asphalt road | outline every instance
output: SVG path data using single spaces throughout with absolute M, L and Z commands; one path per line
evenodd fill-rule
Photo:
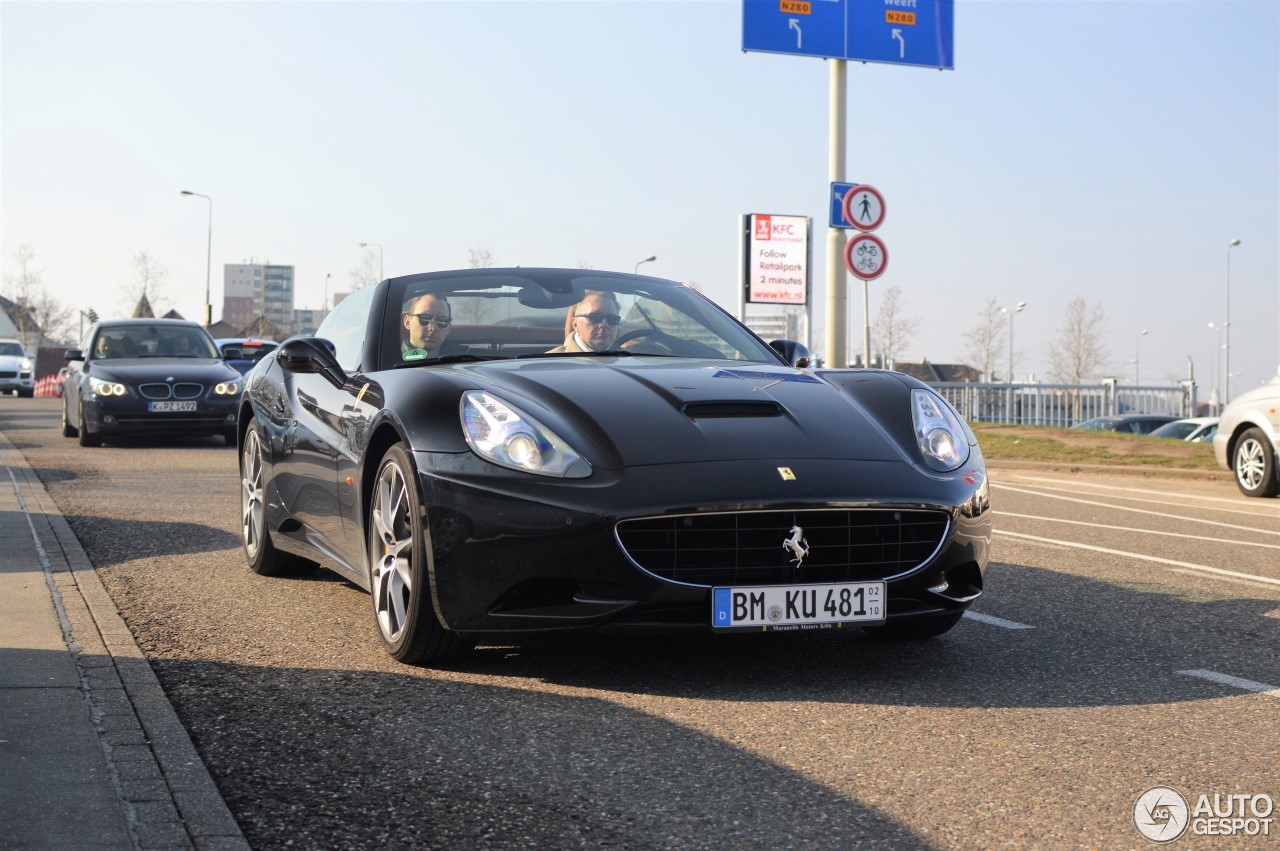
M 1186 795 L 1280 795 L 1280 503 L 1241 497 L 1229 478 L 1138 477 L 993 468 L 997 534 L 985 594 L 970 617 L 941 639 L 915 644 L 880 643 L 858 634 L 735 636 L 686 639 L 555 637 L 484 648 L 457 668 L 443 671 L 401 667 L 382 654 L 367 594 L 325 570 L 303 579 L 267 579 L 250 573 L 240 552 L 237 454 L 218 439 L 83 448 L 59 435 L 57 399 L 0 399 L 0 427 L 23 452 L 87 551 L 254 848 L 596 848 L 845 848 L 1144 847 L 1132 813 L 1142 792 L 1166 784 Z M 1269 838 L 1184 836 L 1177 845 L 1262 848 L 1278 841 L 1280 813 L 1273 813 Z

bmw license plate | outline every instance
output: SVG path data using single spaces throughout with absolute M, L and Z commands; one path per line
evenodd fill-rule
M 157 401 L 148 403 L 148 410 L 151 412 L 194 412 L 198 409 L 196 401 Z
M 844 623 L 878 622 L 886 619 L 884 582 L 862 582 L 856 583 L 771 586 L 720 587 L 713 589 L 712 624 L 716 629 L 765 629 L 795 630 L 831 627 Z

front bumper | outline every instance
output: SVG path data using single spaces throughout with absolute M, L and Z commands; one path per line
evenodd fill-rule
M 489 632 L 582 629 L 629 631 L 711 630 L 711 584 L 668 580 L 643 569 L 625 552 L 617 525 L 630 519 L 723 513 L 896 509 L 945 516 L 945 534 L 920 563 L 872 577 L 864 566 L 855 579 L 886 579 L 889 619 L 966 609 L 981 593 L 992 533 L 984 466 L 977 451 L 970 464 L 951 476 L 930 475 L 903 463 L 836 461 L 716 462 L 635 468 L 624 472 L 597 470 L 590 479 L 565 482 L 501 471 L 470 456 L 418 453 L 416 457 L 428 520 L 433 603 L 445 626 L 456 631 Z M 778 558 L 786 566 L 786 526 L 777 530 Z M 791 467 L 797 480 L 783 481 L 776 468 Z M 798 569 L 793 583 L 811 581 Z
M 34 389 L 34 380 L 30 373 L 19 373 L 21 374 L 6 376 L 0 376 L 0 392 L 20 391 L 30 391 Z
M 85 398 L 83 406 L 86 425 L 92 433 L 107 435 L 214 435 L 235 433 L 238 396 L 218 397 L 209 396 L 196 400 L 196 410 L 187 412 L 156 412 L 149 410 L 147 400 L 130 396 L 103 396 L 95 394 Z

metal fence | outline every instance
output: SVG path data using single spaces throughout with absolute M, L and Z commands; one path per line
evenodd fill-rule
M 1043 384 L 998 384 L 967 382 L 930 382 L 930 386 L 946 398 L 970 421 L 1065 427 L 1099 416 L 1151 413 L 1188 417 L 1197 415 L 1196 385 L 1188 381 L 1176 387 L 1162 386 L 1120 386 L 1114 380 L 1092 385 Z

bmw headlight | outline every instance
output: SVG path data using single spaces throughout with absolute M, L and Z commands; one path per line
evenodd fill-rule
M 912 412 L 915 434 L 924 459 L 928 466 L 941 472 L 953 471 L 967 460 L 970 450 L 965 429 L 954 410 L 930 390 L 916 389 L 912 391 Z
M 90 382 L 91 390 L 95 393 L 102 396 L 122 396 L 126 395 L 127 391 L 126 387 L 122 384 L 91 377 Z
M 527 414 L 484 391 L 469 391 L 463 395 L 460 410 L 462 426 L 468 445 L 481 457 L 495 464 L 536 474 L 564 478 L 581 478 L 591 475 L 590 465 L 552 431 Z
M 215 395 L 226 396 L 239 395 L 241 387 L 239 381 L 230 381 L 217 384 L 214 388 Z

